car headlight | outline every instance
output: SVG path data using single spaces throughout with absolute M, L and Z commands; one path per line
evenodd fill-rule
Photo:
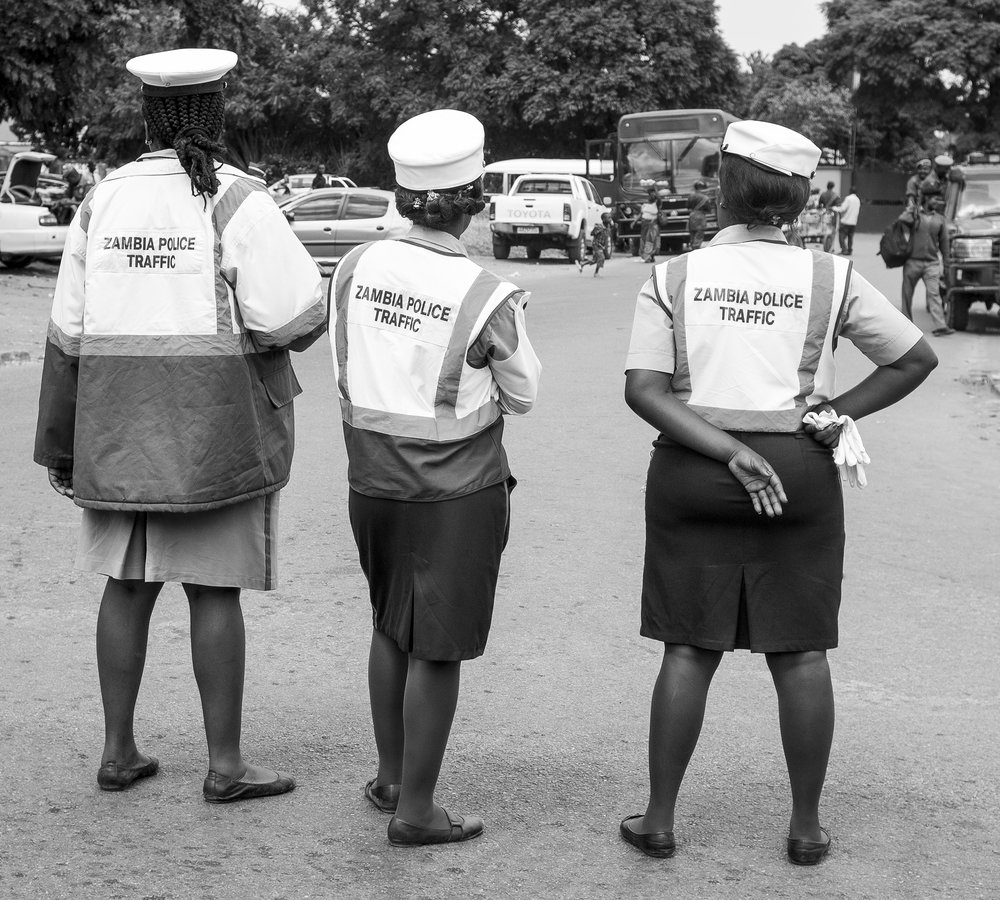
M 55 216 L 50 213 L 39 215 L 38 222 L 39 226 L 55 226 L 59 224 Z
M 951 242 L 951 257 L 957 260 L 972 261 L 989 261 L 992 257 L 993 240 L 989 238 L 957 238 Z

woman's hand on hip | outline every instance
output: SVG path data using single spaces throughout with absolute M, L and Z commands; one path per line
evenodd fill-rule
M 755 511 L 759 515 L 764 512 L 770 517 L 780 516 L 782 512 L 781 504 L 788 502 L 780 480 L 765 459 L 745 446 L 733 452 L 728 461 L 729 470 L 749 494 Z
M 804 421 L 803 429 L 810 437 L 822 445 L 832 449 L 837 446 L 843 426 L 839 423 L 835 423 L 822 427 Z M 809 408 L 807 412 L 819 413 L 825 411 L 837 415 L 830 403 L 820 403 Z

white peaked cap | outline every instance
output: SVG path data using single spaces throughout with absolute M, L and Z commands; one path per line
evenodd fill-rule
M 229 50 L 188 48 L 164 51 L 136 57 L 126 62 L 127 70 L 142 80 L 144 93 L 166 95 L 170 94 L 201 93 L 221 90 L 223 86 L 220 79 L 238 63 L 237 54 Z
M 809 180 L 814 176 L 821 154 L 820 148 L 798 132 L 776 124 L 760 121 L 747 120 L 735 122 L 728 125 L 721 151 L 743 157 L 760 167 L 786 175 L 799 175 Z
M 396 182 L 401 187 L 412 190 L 440 190 L 469 184 L 483 175 L 485 168 L 483 151 L 485 138 L 483 125 L 474 115 L 452 109 L 439 109 L 420 114 L 402 123 L 389 138 L 387 150 L 395 165 Z

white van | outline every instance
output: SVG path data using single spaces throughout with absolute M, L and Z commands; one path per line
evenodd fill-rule
M 487 198 L 501 194 L 508 194 L 515 180 L 522 175 L 531 174 L 560 174 L 588 176 L 588 161 L 584 159 L 554 159 L 520 158 L 493 162 L 486 165 L 484 177 L 484 192 Z M 589 160 L 589 175 L 607 177 L 614 174 L 614 165 L 612 160 Z

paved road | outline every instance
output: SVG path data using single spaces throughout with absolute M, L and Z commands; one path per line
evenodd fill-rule
M 705 729 L 679 804 L 677 857 L 650 861 L 617 839 L 617 821 L 644 804 L 646 717 L 660 649 L 637 635 L 644 471 L 652 432 L 621 403 L 622 371 L 634 297 L 647 267 L 617 255 L 597 280 L 546 254 L 538 263 L 514 258 L 493 267 L 534 292 L 529 325 L 545 366 L 541 399 L 532 415 L 508 422 L 507 446 L 517 478 L 512 537 L 503 566 L 493 634 L 486 656 L 468 665 L 440 791 L 444 805 L 486 817 L 486 835 L 468 846 L 428 849 L 392 849 L 385 840 L 386 819 L 365 804 L 360 788 L 375 771 L 364 676 L 370 614 L 346 519 L 345 462 L 325 341 L 296 361 L 305 392 L 297 405 L 299 438 L 292 482 L 282 496 L 282 589 L 245 597 L 249 638 L 244 746 L 253 757 L 296 774 L 300 789 L 284 798 L 217 808 L 199 799 L 205 758 L 182 593 L 168 586 L 156 611 L 136 725 L 145 749 L 161 757 L 162 775 L 118 796 L 96 789 L 102 722 L 93 643 L 100 579 L 70 568 L 79 511 L 47 488 L 42 470 L 29 463 L 39 364 L 1 366 L 3 499 L 0 521 L 0 771 L 7 789 L 0 824 L 0 896 L 21 898 L 394 898 L 398 897 L 977 898 L 999 897 L 997 750 L 1000 736 L 997 511 L 1000 494 L 1000 400 L 982 376 L 1000 370 L 1000 316 L 977 315 L 972 332 L 934 341 L 943 363 L 919 393 L 860 426 L 873 461 L 866 491 L 847 491 L 848 545 L 840 648 L 831 654 L 838 700 L 838 725 L 823 814 L 836 846 L 817 869 L 792 868 L 783 856 L 787 793 L 773 694 L 762 659 L 743 652 L 726 658 L 710 697 Z M 0 275 L 0 348 L 36 357 L 44 332 L 52 269 Z M 900 276 L 880 269 L 873 237 L 859 238 L 858 268 L 895 297 Z M 868 365 L 847 345 L 840 352 L 844 382 L 862 377 Z

